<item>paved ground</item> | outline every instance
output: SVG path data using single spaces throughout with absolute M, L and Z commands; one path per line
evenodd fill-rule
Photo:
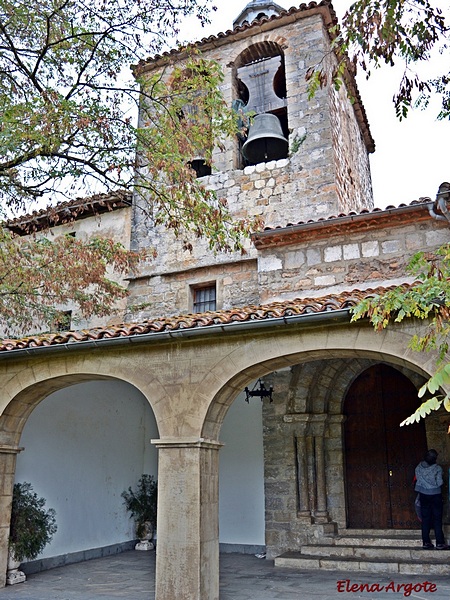
M 360 598 L 376 600 L 393 600 L 407 597 L 416 600 L 450 600 L 450 577 L 392 576 L 388 574 L 361 574 L 309 571 L 299 571 L 279 568 L 275 569 L 272 561 L 257 558 L 251 555 L 225 554 L 221 556 L 220 583 L 220 600 L 337 600 L 356 600 Z M 122 554 L 57 568 L 29 576 L 26 582 L 0 589 L 0 600 L 154 600 L 154 574 L 155 556 L 154 552 L 129 551 Z M 365 584 L 380 591 L 360 591 L 360 586 Z M 402 585 L 399 591 L 393 591 Z

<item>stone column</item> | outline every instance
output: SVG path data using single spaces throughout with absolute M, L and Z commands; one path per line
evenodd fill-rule
M 327 420 L 327 414 L 311 415 L 311 426 L 314 438 L 314 455 L 316 482 L 316 495 L 315 518 L 315 523 L 325 523 L 329 521 L 327 506 L 326 474 L 325 467 L 324 442 L 325 427 Z
M 9 529 L 10 525 L 12 497 L 15 477 L 16 458 L 18 453 L 23 449 L 16 446 L 0 444 L 0 587 L 6 586 L 6 576 L 8 556 Z
M 316 522 L 320 522 L 323 520 L 328 521 L 327 503 L 326 496 L 326 482 L 325 473 L 324 450 L 324 442 L 323 437 L 315 437 L 315 447 L 316 467 L 317 483 L 316 481 L 317 489 L 317 509 L 315 514 L 316 518 Z
M 219 600 L 218 485 L 218 470 L 219 450 L 222 444 L 212 440 L 187 438 L 179 439 L 165 438 L 151 441 L 159 448 L 157 545 L 156 562 L 156 589 L 155 600 Z
M 298 494 L 298 516 L 302 517 L 311 522 L 311 514 L 309 498 L 308 465 L 307 467 L 307 455 L 306 438 L 303 431 L 298 433 L 296 439 L 297 478 Z

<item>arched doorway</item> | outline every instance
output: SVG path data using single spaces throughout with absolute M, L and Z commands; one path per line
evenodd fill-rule
M 414 493 L 412 487 L 415 466 L 423 456 L 427 445 L 424 421 L 405 427 L 399 427 L 399 423 L 417 409 L 417 390 L 408 378 L 395 369 L 384 364 L 377 364 L 367 369 L 356 378 L 348 391 L 344 405 L 345 422 L 344 427 L 346 474 L 347 526 L 351 528 L 402 529 L 417 527 L 417 518 L 414 512 Z

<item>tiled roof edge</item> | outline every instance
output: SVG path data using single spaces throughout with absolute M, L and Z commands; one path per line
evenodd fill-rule
M 365 298 L 383 293 L 387 288 L 379 288 L 349 291 L 317 298 L 304 298 L 275 302 L 264 305 L 253 305 L 245 307 L 194 314 L 158 318 L 141 322 L 94 328 L 86 330 L 63 332 L 30 336 L 20 339 L 5 339 L 0 342 L 0 355 L 13 355 L 21 351 L 31 352 L 40 348 L 54 348 L 71 346 L 75 349 L 90 343 L 94 345 L 109 340 L 133 341 L 133 338 L 145 337 L 146 339 L 159 338 L 158 334 L 189 334 L 215 332 L 219 327 L 222 332 L 236 324 L 247 324 L 251 326 L 264 322 L 270 324 L 281 319 L 287 321 L 294 317 L 323 316 L 331 319 L 339 312 L 346 312 Z
M 251 29 L 285 19 L 287 17 L 292 17 L 296 15 L 307 16 L 303 13 L 311 12 L 323 14 L 323 7 L 327 10 L 330 16 L 330 20 L 329 25 L 337 24 L 337 16 L 332 5 L 331 0 L 321 0 L 321 2 L 302 3 L 298 8 L 294 7 L 284 10 L 278 15 L 273 15 L 269 17 L 265 17 L 236 27 L 217 34 L 202 38 L 188 45 L 192 48 L 198 48 L 209 45 L 214 46 L 220 45 L 223 40 L 227 41 L 234 36 L 246 32 Z M 144 60 L 140 60 L 138 64 L 132 67 L 135 72 L 145 72 L 146 67 L 153 68 L 157 67 L 160 63 L 172 57 L 176 57 L 183 53 L 183 48 L 173 48 L 160 54 L 157 54 Z
M 73 200 L 59 203 L 54 206 L 49 206 L 29 214 L 22 215 L 16 218 L 6 221 L 2 226 L 19 235 L 24 235 L 91 216 L 113 211 L 130 206 L 132 201 L 132 193 L 123 190 L 121 191 L 99 194 L 83 198 L 77 198 Z
M 276 239 L 298 236 L 305 240 L 308 233 L 313 231 L 315 236 L 325 234 L 331 230 L 337 231 L 342 228 L 342 231 L 356 230 L 361 227 L 367 228 L 384 226 L 385 218 L 391 218 L 391 224 L 396 226 L 397 220 L 409 214 L 411 218 L 424 220 L 429 218 L 429 208 L 433 202 L 430 198 L 426 197 L 407 204 L 401 204 L 397 206 L 390 205 L 383 209 L 375 208 L 371 210 L 365 209 L 359 213 L 353 212 L 346 214 L 334 215 L 316 220 L 310 220 L 306 222 L 290 223 L 284 226 L 267 227 L 262 231 L 252 233 L 252 240 L 257 248 L 263 248 L 274 243 Z

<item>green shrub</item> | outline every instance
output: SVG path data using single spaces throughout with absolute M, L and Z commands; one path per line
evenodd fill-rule
M 32 490 L 31 484 L 25 482 L 14 484 L 10 530 L 9 545 L 16 560 L 22 561 L 26 558 L 32 560 L 36 558 L 50 541 L 57 529 L 54 509 L 44 509 L 46 500 L 37 496 Z
M 136 535 L 141 538 L 145 529 L 145 523 L 150 523 L 155 530 L 157 521 L 157 483 L 152 475 L 143 474 L 138 483 L 137 490 L 133 491 L 131 487 L 122 493 L 127 511 L 131 512 L 131 517 L 134 518 L 136 525 Z

